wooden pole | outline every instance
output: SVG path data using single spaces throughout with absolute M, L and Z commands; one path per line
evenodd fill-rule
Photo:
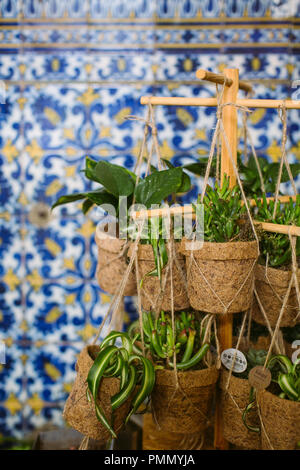
M 236 184 L 236 177 L 230 156 L 232 156 L 235 163 L 237 163 L 237 109 L 233 106 L 229 105 L 223 108 L 223 124 L 224 128 L 230 148 L 230 151 L 223 136 L 222 137 L 221 160 L 221 181 L 223 181 L 226 174 L 230 180 L 230 188 Z M 232 314 L 219 315 L 218 324 L 219 338 L 221 351 L 232 347 L 232 327 L 233 319 Z M 214 442 L 215 448 L 222 450 L 228 449 L 228 445 L 223 436 L 223 432 L 222 413 L 220 399 L 220 389 L 217 394 L 215 422 L 215 429 Z M 232 86 L 224 88 L 223 103 L 236 103 L 239 87 L 239 74 L 238 69 L 225 69 L 224 73 L 226 77 L 232 80 Z

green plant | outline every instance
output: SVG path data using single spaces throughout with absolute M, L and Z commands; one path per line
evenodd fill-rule
M 280 368 L 279 372 L 273 373 L 272 378 L 273 382 L 277 383 L 281 391 L 279 395 L 280 398 L 289 399 L 295 401 L 300 401 L 300 359 L 296 360 L 294 365 L 288 356 L 282 355 L 276 355 L 272 356 L 268 363 L 268 368 L 272 368 L 272 366 L 278 365 Z
M 290 198 L 289 203 L 282 204 L 278 201 L 276 205 L 276 210 L 274 215 L 275 200 L 267 200 L 264 194 L 260 200 L 255 196 L 256 204 L 256 208 L 253 210 L 256 220 L 264 222 L 268 222 L 282 225 L 293 225 L 300 226 L 300 195 L 297 196 L 295 202 Z M 288 235 L 263 231 L 260 235 L 260 249 L 261 255 L 260 260 L 264 265 L 268 256 L 268 264 L 272 267 L 278 268 L 288 264 L 291 262 L 291 250 L 290 241 Z M 300 239 L 298 236 L 296 244 L 296 255 L 300 256 Z
M 222 243 L 234 240 L 240 240 L 244 235 L 243 225 L 246 225 L 243 220 L 246 210 L 245 206 L 242 203 L 240 190 L 237 185 L 232 188 L 229 187 L 229 178 L 225 177 L 222 186 L 217 183 L 216 182 L 214 188 L 208 185 L 206 189 L 206 193 L 203 200 L 204 208 L 204 239 L 205 241 Z M 198 203 L 200 203 L 200 199 L 198 197 Z
M 151 312 L 147 313 L 143 311 L 143 323 L 144 341 L 147 351 L 149 351 L 157 369 L 174 368 L 173 356 L 176 352 L 176 368 L 179 370 L 187 370 L 199 367 L 209 348 L 209 344 L 202 342 L 204 332 L 200 332 L 200 322 L 193 312 L 177 312 L 174 320 L 175 328 L 173 331 L 171 316 L 163 311 L 158 315 L 155 319 Z M 141 338 L 138 327 L 138 320 L 129 328 L 129 335 L 136 334 L 140 342 Z
M 61 205 L 74 202 L 79 200 L 83 200 L 82 210 L 85 214 L 93 205 L 111 204 L 115 208 L 117 216 L 119 211 L 119 197 L 127 197 L 128 208 L 132 205 L 134 199 L 137 204 L 143 204 L 148 208 L 153 204 L 159 204 L 171 195 L 177 193 L 183 189 L 190 190 L 190 179 L 183 171 L 181 167 L 173 167 L 166 170 L 153 172 L 145 178 L 140 178 L 136 185 L 136 175 L 129 170 L 119 165 L 113 164 L 107 161 L 96 161 L 87 156 L 85 160 L 85 167 L 83 171 L 87 179 L 102 185 L 99 189 L 82 193 L 76 193 L 69 195 L 62 196 L 53 204 L 52 209 Z
M 261 185 L 261 182 L 254 156 L 250 155 L 247 164 L 242 163 L 241 152 L 238 152 L 237 159 L 237 167 L 242 180 L 245 193 L 247 197 L 262 196 L 263 192 Z M 259 163 L 263 179 L 266 193 L 274 193 L 276 188 L 280 163 L 278 162 L 269 162 L 265 157 L 258 157 L 258 163 Z M 205 176 L 206 167 L 208 162 L 208 157 L 202 157 L 197 162 L 183 166 L 183 168 L 199 176 Z M 300 173 L 300 163 L 289 164 L 294 178 Z M 289 174 L 284 166 L 282 174 L 281 182 L 284 183 L 289 181 Z M 210 176 L 214 177 L 216 173 L 216 158 L 214 158 L 211 167 Z
M 170 163 L 166 161 L 167 170 L 158 171 L 152 166 L 152 173 L 144 178 L 139 178 L 138 182 L 135 174 L 123 167 L 106 161 L 96 161 L 86 156 L 84 173 L 86 178 L 101 185 L 99 189 L 82 193 L 78 193 L 62 196 L 53 204 L 52 209 L 58 206 L 76 201 L 83 200 L 82 210 L 85 215 L 93 205 L 106 205 L 105 209 L 109 210 L 108 204 L 114 208 L 112 215 L 118 217 L 122 202 L 122 198 L 126 197 L 126 212 L 132 205 L 134 201 L 137 204 L 141 204 L 148 208 L 152 205 L 159 204 L 170 196 L 185 192 L 191 188 L 191 184 L 189 176 L 183 171 L 182 167 L 175 167 Z M 155 260 L 155 269 L 147 275 L 158 276 L 160 280 L 163 267 L 168 263 L 168 257 L 166 247 L 165 240 L 162 234 L 162 218 L 156 218 L 148 227 L 147 238 L 142 242 L 151 244 L 153 249 Z M 127 220 L 126 229 L 129 238 L 135 238 L 136 234 L 136 226 L 134 223 L 128 224 L 129 220 L 129 216 L 127 213 Z M 153 224 L 158 224 L 159 228 L 157 234 L 153 235 Z M 145 229 L 142 236 L 145 238 Z
M 115 410 L 120 407 L 133 393 L 130 411 L 126 418 L 125 425 L 133 413 L 137 412 L 138 408 L 150 395 L 154 386 L 155 380 L 155 375 L 154 368 L 150 360 L 139 354 L 134 353 L 133 346 L 136 338 L 131 339 L 127 333 L 112 331 L 102 342 L 100 346 L 100 350 L 88 374 L 87 381 L 87 398 L 90 402 L 92 398 L 95 404 L 95 411 L 98 419 L 109 431 L 112 437 L 116 437 L 113 427 L 113 419 Z M 111 398 L 112 418 L 112 423 L 109 422 L 103 410 L 98 402 L 98 394 L 101 381 L 106 377 L 115 377 L 120 379 L 120 389 L 118 393 Z M 117 347 L 115 343 L 117 339 L 122 339 L 122 347 Z

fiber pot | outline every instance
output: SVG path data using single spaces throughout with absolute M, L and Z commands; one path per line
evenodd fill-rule
M 200 450 L 202 447 L 204 442 L 204 438 L 203 434 L 197 433 L 192 434 L 164 431 L 158 428 L 154 421 L 153 417 L 150 413 L 144 415 L 143 422 L 143 450 Z
M 261 434 L 262 450 L 269 450 L 273 448 L 275 450 L 292 450 L 296 449 L 297 444 L 300 440 L 300 403 L 293 401 L 280 398 L 266 390 L 264 390 L 258 394 L 258 401 L 260 409 L 263 426 L 261 430 Z
M 229 376 L 229 372 L 225 370 L 222 370 L 219 384 L 221 389 L 221 404 L 224 438 L 232 444 L 248 449 L 260 449 L 260 435 L 257 433 L 249 431 L 244 424 L 242 418 L 242 413 L 248 404 L 249 403 L 250 387 L 248 380 L 236 377 L 231 374 L 229 385 L 227 391 L 226 388 Z M 254 409 L 250 411 L 247 417 L 247 424 L 258 427 L 260 422 L 257 411 Z
M 173 433 L 188 433 L 190 434 L 204 431 L 208 421 L 211 408 L 211 403 L 215 387 L 219 373 L 216 367 L 210 367 L 206 369 L 181 372 L 177 371 L 180 388 L 176 389 L 176 380 L 174 370 L 157 370 L 155 386 L 152 393 L 152 407 L 154 419 L 161 430 L 169 431 Z
M 161 283 L 157 276 L 145 276 L 149 272 L 155 269 L 155 260 L 152 246 L 148 244 L 139 244 L 138 249 L 138 260 L 139 276 L 141 280 L 144 277 L 141 289 L 141 294 L 142 308 L 148 311 L 160 309 L 168 311 L 172 311 L 171 288 L 171 268 L 168 272 L 166 281 L 167 266 L 163 269 Z M 190 304 L 187 293 L 185 274 L 185 265 L 184 258 L 179 252 L 179 247 L 180 243 L 175 243 L 175 251 L 179 267 L 176 264 L 174 259 L 172 268 L 173 282 L 174 311 L 188 308 Z M 166 285 L 164 290 L 162 293 L 162 286 Z
M 258 264 L 255 269 L 255 285 L 258 296 L 265 311 L 271 327 L 275 327 L 277 322 L 288 286 L 292 275 L 291 271 L 287 271 L 268 267 L 267 271 L 265 266 Z M 296 293 L 296 289 L 292 286 L 287 305 L 283 314 L 280 325 L 282 327 L 295 326 L 297 320 L 295 320 L 300 308 L 298 304 Z M 265 325 L 266 322 L 255 297 L 254 301 L 252 317 L 256 322 Z M 300 284 L 300 271 L 298 277 L 298 281 Z M 298 323 L 300 320 L 299 316 Z
M 95 238 L 98 248 L 98 261 L 96 273 L 99 286 L 106 292 L 110 294 L 115 294 L 120 288 L 120 284 L 127 269 L 126 252 L 122 255 L 127 240 L 117 238 L 113 232 L 113 224 L 98 224 L 96 230 Z M 128 296 L 136 295 L 136 279 L 135 274 L 132 270 L 129 275 L 123 295 Z
M 247 310 L 251 305 L 253 293 L 254 277 L 254 271 L 253 266 L 258 256 L 258 245 L 256 241 L 219 243 L 204 242 L 201 249 L 197 249 L 192 251 L 193 241 L 182 239 L 181 252 L 186 256 L 186 268 L 188 279 L 188 294 L 191 305 L 194 309 L 216 314 L 224 313 L 225 308 L 224 306 L 228 307 L 227 313 L 235 313 Z M 193 260 L 191 253 L 193 253 Z
M 104 443 L 108 441 L 111 436 L 109 432 L 97 419 L 95 413 L 95 406 L 93 400 L 88 401 L 86 395 L 87 386 L 86 381 L 89 371 L 99 350 L 99 346 L 86 346 L 79 355 L 76 366 L 77 374 L 73 387 L 65 405 L 63 415 L 69 425 L 79 432 L 90 438 Z M 120 382 L 118 378 L 104 378 L 101 382 L 98 396 L 99 400 L 99 404 L 103 410 L 109 422 L 111 422 L 111 397 L 119 392 Z M 130 409 L 131 401 L 129 399 L 114 412 L 114 424 L 113 428 L 117 434 L 122 427 Z

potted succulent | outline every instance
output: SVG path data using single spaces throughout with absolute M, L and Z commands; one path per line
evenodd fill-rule
M 263 231 L 260 235 L 260 250 L 261 254 L 255 269 L 255 286 L 259 300 L 266 314 L 271 327 L 275 327 L 281 310 L 285 295 L 289 285 L 292 273 L 292 268 L 291 263 L 292 258 L 290 242 L 288 235 Z M 279 224 L 300 226 L 300 196 L 297 196 L 295 203 L 290 197 L 290 202 L 286 204 L 277 203 L 275 214 L 274 211 L 275 202 L 272 200 L 268 201 L 264 194 L 261 200 L 256 198 L 257 207 L 255 210 L 255 218 L 259 221 L 269 222 Z M 280 327 L 295 326 L 300 309 L 297 299 L 296 290 L 294 286 L 291 289 L 285 310 L 281 319 Z M 265 324 L 265 318 L 256 299 L 255 298 L 253 313 L 253 319 L 259 323 Z M 298 236 L 296 244 L 296 256 L 300 256 L 300 239 Z M 298 275 L 298 282 L 300 282 L 300 269 Z
M 281 355 L 276 355 L 271 358 L 268 363 L 268 368 L 273 368 L 272 375 L 272 384 L 268 389 L 259 392 L 257 398 L 262 420 L 261 435 L 262 449 L 283 450 L 293 450 L 297 448 L 300 440 L 300 363 L 299 358 L 294 364 L 287 356 Z
M 188 294 L 191 306 L 195 309 L 215 314 L 240 312 L 248 309 L 251 305 L 253 292 L 254 268 L 258 255 L 258 246 L 246 217 L 246 209 L 242 202 L 239 187 L 229 188 L 229 178 L 225 177 L 221 188 L 216 182 L 214 189 L 208 185 L 203 201 L 204 207 L 204 243 L 200 249 L 195 249 L 194 240 L 183 239 L 181 250 L 186 258 L 186 268 L 188 275 Z
M 100 346 L 96 345 L 86 346 L 79 355 L 76 366 L 77 376 L 71 392 L 65 405 L 64 416 L 69 425 L 81 433 L 104 444 L 115 438 L 122 428 L 128 421 L 132 414 L 136 412 L 145 399 L 149 398 L 155 382 L 155 373 L 154 368 L 150 360 L 133 351 L 133 340 L 125 333 L 113 331 L 101 342 Z M 122 346 L 114 345 L 117 339 L 122 339 Z
M 143 312 L 143 327 L 145 347 L 153 362 L 155 369 L 156 380 L 151 397 L 153 416 L 160 429 L 176 433 L 201 433 L 206 426 L 211 409 L 211 403 L 215 387 L 219 374 L 217 368 L 213 365 L 209 365 L 204 361 L 208 358 L 209 342 L 203 342 L 203 333 L 199 314 L 195 312 L 177 312 L 174 319 L 175 327 L 173 331 L 171 315 L 163 311 L 155 318 L 151 312 Z M 136 332 L 134 325 L 130 329 L 131 334 Z M 174 352 L 176 356 L 176 375 L 174 361 Z

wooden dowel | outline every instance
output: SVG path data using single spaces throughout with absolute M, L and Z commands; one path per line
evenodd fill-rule
M 260 225 L 261 227 L 264 231 L 288 235 L 289 234 L 293 236 L 297 236 L 300 237 L 300 227 L 299 227 L 292 225 L 283 225 L 264 222 L 262 222 L 254 220 L 254 224 L 256 225 Z
M 217 106 L 217 102 L 216 98 L 197 98 L 175 97 L 142 96 L 139 102 L 143 105 L 146 105 L 150 103 L 153 105 L 161 105 L 184 106 L 203 106 L 212 107 Z
M 196 216 L 192 205 L 188 204 L 189 205 L 170 207 L 164 207 L 156 209 L 151 209 L 132 212 L 130 215 L 134 220 L 138 219 L 156 217 L 160 217 L 173 216 L 177 215 L 182 214 L 183 217 L 191 215 L 194 219 Z M 295 203 L 296 199 L 296 196 L 279 196 L 278 199 L 281 203 L 288 203 L 291 198 Z M 255 199 L 251 199 L 249 202 L 252 207 L 256 205 Z M 267 202 L 276 199 L 273 197 L 266 198 Z M 264 199 L 260 198 L 261 202 Z M 241 202 L 244 204 L 244 201 Z
M 198 69 L 196 72 L 196 77 L 201 80 L 204 80 L 219 84 L 223 84 L 225 80 L 225 85 L 227 86 L 231 86 L 233 82 L 230 78 L 226 78 L 224 74 L 218 74 L 202 69 Z M 239 89 L 248 92 L 252 91 L 252 87 L 251 84 L 245 81 L 240 80 L 239 83 Z
M 139 102 L 143 105 L 146 105 L 150 103 L 153 105 L 183 106 L 196 106 L 215 107 L 217 106 L 217 102 L 216 98 L 196 98 L 176 97 L 142 96 Z M 250 108 L 277 108 L 281 106 L 285 105 L 287 109 L 300 109 L 300 101 L 292 100 L 277 100 L 255 99 L 237 99 L 236 104 L 240 106 L 244 106 Z
M 296 196 L 294 195 L 289 195 L 291 196 L 286 195 L 284 196 L 280 196 L 278 197 L 278 201 L 280 201 L 280 203 L 288 203 L 290 200 L 291 198 L 295 203 L 296 199 Z M 250 202 L 250 206 L 256 206 L 256 202 L 255 199 L 252 199 L 248 202 Z M 268 197 L 266 198 L 267 202 L 275 200 L 275 197 Z M 263 198 L 258 198 L 258 200 L 263 201 Z
M 206 80 L 214 83 L 221 84 L 225 83 L 226 86 L 231 86 L 233 82 L 232 80 L 228 78 L 223 74 L 219 74 L 215 73 L 202 69 L 198 69 L 196 72 L 196 77 L 201 80 Z
M 264 99 L 238 99 L 237 104 L 247 107 L 252 108 L 277 108 L 281 106 L 285 106 L 288 109 L 300 109 L 300 100 L 276 100 L 270 99 L 272 100 Z

